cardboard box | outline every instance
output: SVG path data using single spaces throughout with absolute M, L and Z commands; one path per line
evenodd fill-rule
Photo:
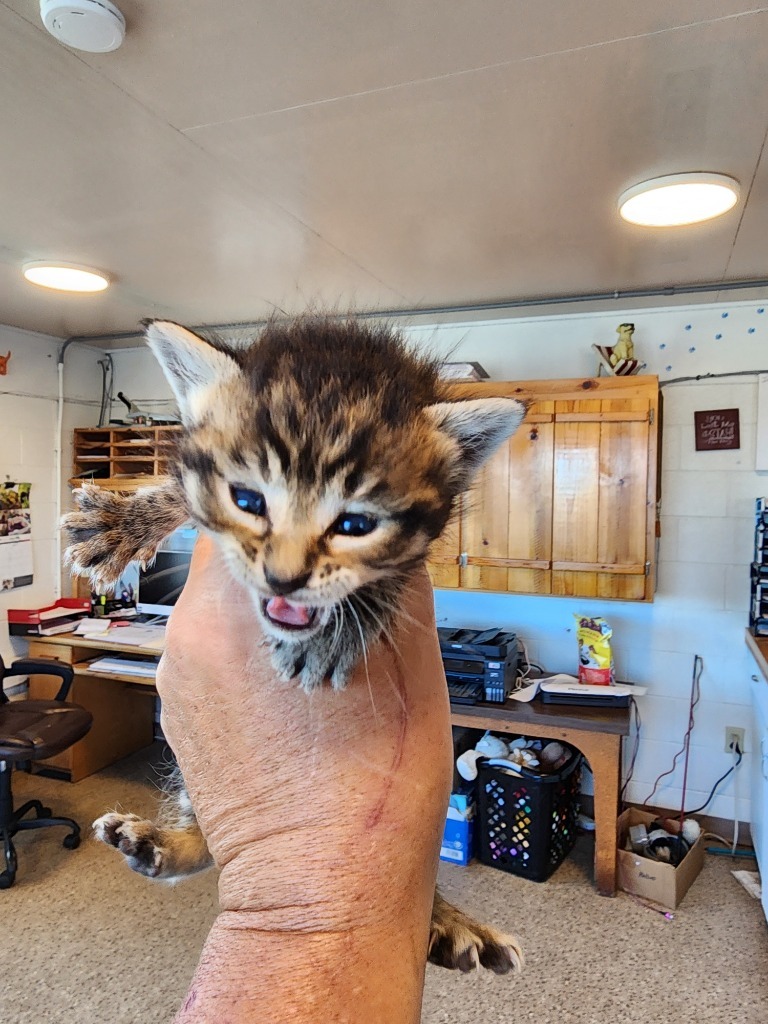
M 629 807 L 618 819 L 618 884 L 622 890 L 642 897 L 671 910 L 676 909 L 701 871 L 704 863 L 704 840 L 700 837 L 677 867 L 642 856 L 624 849 L 630 825 L 645 824 L 647 828 L 658 816 Z
M 471 861 L 473 854 L 475 803 L 471 798 L 460 794 L 452 794 L 447 814 L 440 854 L 441 860 L 465 866 Z

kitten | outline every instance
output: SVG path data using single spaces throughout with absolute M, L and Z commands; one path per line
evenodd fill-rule
M 438 376 L 438 363 L 408 350 L 401 337 L 385 325 L 309 317 L 269 325 L 250 345 L 237 348 L 200 338 L 174 322 L 148 321 L 145 335 L 176 396 L 184 428 L 167 483 L 124 496 L 89 486 L 74 494 L 79 510 L 63 518 L 71 540 L 66 556 L 74 570 L 101 584 L 115 582 L 130 560 L 150 561 L 162 539 L 190 518 L 218 541 L 230 568 L 250 593 L 278 673 L 309 691 L 329 679 L 333 688 L 342 689 L 368 647 L 392 628 L 402 590 L 448 522 L 478 467 L 517 429 L 526 411 L 522 403 L 504 397 L 458 401 Z M 134 869 L 153 877 L 177 877 L 208 866 L 210 858 L 181 783 L 176 800 L 177 818 L 170 826 L 141 821 L 132 815 L 106 815 L 94 824 L 98 838 L 121 849 Z M 429 959 L 464 971 L 481 964 L 501 973 L 519 966 L 520 953 L 514 940 L 470 920 L 435 894 Z

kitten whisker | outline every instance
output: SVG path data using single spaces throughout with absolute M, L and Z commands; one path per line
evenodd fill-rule
M 334 629 L 333 634 L 329 648 L 329 661 L 333 662 L 333 657 L 340 637 L 342 633 L 343 621 L 343 609 L 340 609 L 339 605 L 333 605 L 331 609 L 333 614 Z
M 385 619 L 377 613 L 378 609 L 370 604 L 359 594 L 354 595 L 357 602 L 367 613 L 377 627 L 379 634 L 387 638 L 390 644 L 400 656 L 400 650 L 389 627 L 389 621 Z
M 345 599 L 344 603 L 352 613 L 355 620 L 360 637 L 363 658 L 368 688 L 374 718 L 378 723 L 378 715 L 373 695 L 369 671 L 367 645 L 364 631 L 358 614 L 354 607 L 349 599 Z

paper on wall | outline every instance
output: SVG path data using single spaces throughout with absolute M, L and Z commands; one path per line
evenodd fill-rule
M 30 502 L 30 483 L 5 482 L 0 485 L 0 590 L 10 590 L 29 585 L 33 583 L 33 565 Z

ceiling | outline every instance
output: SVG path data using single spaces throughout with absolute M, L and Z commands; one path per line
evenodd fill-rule
M 532 5 L 499 0 L 300 0 L 279 4 L 258 0 L 117 0 L 128 24 L 122 49 L 102 56 L 67 50 L 42 29 L 36 0 L 0 0 L 0 322 L 63 337 L 133 331 L 142 316 L 166 316 L 191 324 L 233 323 L 320 305 L 369 311 L 469 305 L 518 299 L 768 277 L 768 154 L 764 153 L 768 114 L 768 7 L 749 7 L 746 0 L 540 0 Z M 734 211 L 709 224 L 663 231 L 627 225 L 616 216 L 616 197 L 627 187 L 652 175 L 712 169 L 738 178 L 743 198 Z M 90 264 L 113 273 L 116 284 L 101 296 L 78 297 L 45 291 L 22 280 L 20 263 L 45 257 Z

